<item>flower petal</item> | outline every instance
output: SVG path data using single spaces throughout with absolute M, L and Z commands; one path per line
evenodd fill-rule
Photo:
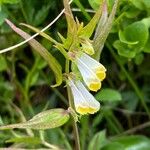
M 77 65 L 80 72 L 82 76 L 84 81 L 88 87 L 91 91 L 96 91 L 100 89 L 101 87 L 101 82 L 95 72 L 93 72 L 93 70 L 86 65 L 84 61 L 83 62 L 80 58 L 80 56 L 77 61 Z
M 98 111 L 100 108 L 100 104 L 94 97 L 90 92 L 89 94 L 89 92 L 80 81 L 77 81 L 76 83 L 77 87 L 80 91 L 85 99 L 86 99 L 87 103 L 91 104 L 90 105 L 91 111 L 90 109 L 91 113 L 94 112 Z
M 100 103 L 97 101 L 95 99 L 88 91 L 80 81 L 77 81 L 75 84 L 73 80 L 69 80 L 69 84 L 71 88 L 72 94 L 73 95 L 75 108 L 77 112 L 83 115 L 86 114 L 93 114 L 98 111 L 100 107 Z
M 100 63 L 95 60 L 86 54 L 84 53 L 80 56 L 80 60 L 85 63 L 85 64 L 88 68 L 92 68 L 91 69 L 101 81 L 104 80 L 105 76 L 106 78 L 106 74 L 105 71 L 106 73 L 106 68 Z

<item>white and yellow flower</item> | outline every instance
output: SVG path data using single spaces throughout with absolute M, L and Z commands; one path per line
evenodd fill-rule
M 91 93 L 89 93 L 89 92 L 80 81 L 78 81 L 74 82 L 74 81 L 70 79 L 68 83 L 71 88 L 72 94 L 73 95 L 75 108 L 77 112 L 83 115 L 88 114 L 93 114 L 97 112 L 100 108 L 100 103 L 95 99 Z
M 79 70 L 82 76 L 84 81 L 87 86 L 91 91 L 95 91 L 95 92 L 101 88 L 101 81 L 103 81 L 106 76 L 106 70 L 104 66 L 100 63 L 95 60 L 86 54 L 84 53 L 82 53 L 82 54 L 76 57 L 76 63 Z

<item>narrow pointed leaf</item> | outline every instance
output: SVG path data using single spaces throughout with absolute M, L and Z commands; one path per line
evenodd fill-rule
M 51 37 L 45 33 L 40 31 L 39 29 L 27 24 L 23 23 L 19 24 L 22 25 L 32 30 L 37 33 L 38 33 L 42 36 L 47 39 L 51 42 L 55 44 L 58 42 L 56 41 Z
M 96 33 L 98 36 L 94 39 L 93 46 L 95 50 L 95 54 L 94 56 L 98 61 L 103 47 L 108 35 L 111 30 L 111 29 L 115 15 L 118 3 L 119 0 L 115 0 L 115 2 L 112 10 L 110 15 L 109 16 L 109 17 L 105 23 L 103 30 L 99 33 Z M 98 29 L 97 31 L 99 31 Z
M 60 108 L 56 109 L 53 109 L 42 112 L 38 114 L 28 121 L 26 122 L 15 124 L 8 125 L 4 126 L 0 126 L 0 130 L 12 129 L 16 128 L 29 129 L 35 129 L 37 130 L 42 129 L 40 130 L 55 128 L 61 126 L 66 123 L 69 119 L 70 117 L 68 111 Z
M 21 25 L 22 25 L 29 28 L 30 29 L 37 33 L 39 33 L 39 35 L 40 35 L 48 40 L 56 45 L 58 45 L 59 45 L 60 48 L 60 42 L 59 44 L 57 41 L 56 41 L 51 37 L 47 34 L 43 32 L 42 32 L 38 29 L 32 26 L 27 24 L 21 23 Z M 60 50 L 61 53 L 66 57 L 67 57 L 67 51 L 66 53 L 65 48 L 64 50 L 62 46 L 61 45 L 62 48 L 57 49 Z M 54 47 L 58 48 L 56 46 Z
M 108 10 L 107 3 L 105 0 L 104 3 L 102 5 L 102 12 L 101 17 L 98 23 L 98 26 L 97 26 L 95 34 L 94 39 L 98 36 L 98 32 L 99 34 L 103 29 L 108 18 Z
M 37 41 L 34 39 L 33 39 L 29 41 L 29 44 L 33 47 L 35 51 L 39 53 L 47 62 L 48 63 L 50 68 L 51 68 L 55 75 L 56 80 L 56 84 L 52 86 L 54 87 L 59 86 L 62 82 L 62 69 L 60 65 L 56 59 Z M 16 27 L 13 23 L 6 19 L 7 24 L 17 33 L 22 37 L 25 39 L 27 39 L 31 37 L 30 35 L 20 29 Z
M 27 137 L 20 137 L 12 138 L 6 141 L 6 143 L 18 143 L 31 144 L 40 144 L 42 142 L 41 139 L 40 139 L 36 137 L 31 137 L 25 136 Z
M 107 142 L 106 135 L 106 131 L 104 130 L 102 131 L 101 131 L 95 134 L 93 138 L 91 140 L 88 147 L 88 150 L 100 150 Z
M 70 47 L 75 38 L 76 38 L 77 34 L 77 26 L 73 16 L 72 12 L 70 8 L 70 6 L 68 2 L 68 0 L 64 0 L 63 2 L 64 2 L 65 13 L 68 27 L 67 36 L 67 37 L 64 43 L 63 43 L 65 48 L 69 50 Z
M 68 0 L 64 0 L 63 3 L 64 3 L 65 13 L 67 21 L 68 27 L 68 33 L 73 33 L 73 32 L 76 28 L 76 23 L 73 16 L 72 12 L 70 8 L 69 1 Z
M 80 33 L 80 34 L 82 37 L 86 37 L 89 38 L 91 36 L 95 29 L 97 23 L 102 13 L 102 10 L 104 6 L 102 6 L 106 3 L 104 2 L 99 8 L 95 15 L 94 16 L 88 24 L 84 27 Z

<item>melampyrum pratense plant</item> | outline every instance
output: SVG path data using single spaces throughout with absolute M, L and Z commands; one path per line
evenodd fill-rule
M 77 126 L 78 121 L 82 115 L 87 115 L 96 113 L 100 108 L 100 104 L 94 97 L 90 92 L 91 91 L 97 92 L 102 87 L 102 82 L 106 76 L 106 69 L 100 62 L 99 64 L 100 55 L 106 39 L 110 31 L 115 14 L 117 6 L 118 0 L 115 0 L 112 10 L 110 14 L 108 12 L 107 4 L 106 0 L 103 0 L 99 8 L 93 17 L 88 24 L 84 26 L 82 22 L 80 23 L 78 19 L 73 16 L 68 0 L 64 0 L 64 5 L 65 11 L 64 13 L 66 17 L 68 27 L 67 34 L 66 38 L 58 32 L 61 42 L 59 42 L 54 39 L 47 34 L 41 31 L 36 28 L 26 24 L 20 24 L 32 30 L 48 40 L 63 54 L 66 60 L 65 68 L 65 72 L 62 72 L 62 67 L 57 60 L 52 54 L 37 41 L 34 39 L 32 39 L 28 42 L 39 55 L 46 61 L 53 72 L 56 80 L 56 84 L 51 86 L 54 88 L 61 85 L 63 81 L 66 82 L 68 97 L 69 105 L 67 110 L 60 108 L 55 108 L 50 110 L 44 111 L 38 114 L 28 121 L 21 123 L 8 125 L 0 127 L 0 130 L 11 129 L 15 128 L 34 129 L 41 130 L 53 128 L 61 126 L 67 122 L 71 117 L 72 121 L 74 130 L 74 137 L 75 141 L 76 149 L 80 149 L 80 143 Z M 10 21 L 6 19 L 6 23 L 18 34 L 22 37 L 27 40 L 31 37 L 29 34 L 18 28 Z M 93 39 L 90 39 L 92 35 Z

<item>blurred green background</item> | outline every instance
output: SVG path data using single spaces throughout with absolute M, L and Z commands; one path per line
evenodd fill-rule
M 96 99 L 101 102 L 101 109 L 97 114 L 88 116 L 82 116 L 79 124 L 79 130 L 81 146 L 82 150 L 150 150 L 150 120 L 150 54 L 150 34 L 149 30 L 150 26 L 150 0 L 120 0 L 115 19 L 112 29 L 108 37 L 101 55 L 101 62 L 107 69 L 107 77 L 103 83 L 102 89 L 95 94 Z M 67 109 L 68 104 L 66 88 L 64 84 L 57 88 L 49 87 L 55 82 L 54 77 L 46 62 L 36 53 L 32 49 L 27 43 L 22 46 L 7 53 L 0 54 L 0 125 L 21 122 L 26 118 L 27 120 L 36 114 L 44 110 L 59 107 Z M 57 0 L 0 0 L 0 49 L 7 48 L 24 40 L 11 30 L 4 22 L 5 17 L 9 19 L 18 26 L 32 35 L 34 33 L 18 24 L 22 22 L 26 23 L 41 29 L 51 22 L 60 12 L 63 8 L 63 1 Z M 54 129 L 47 130 L 41 133 L 38 131 L 33 131 L 34 137 L 30 133 L 23 130 L 16 130 L 0 131 L 0 148 L 6 147 L 15 148 L 19 147 L 32 149 L 45 148 L 49 147 L 42 143 L 39 135 L 44 136 L 46 141 L 58 146 L 62 149 L 73 150 L 73 135 L 71 122 L 69 122 L 62 127 Z M 100 4 L 100 0 L 74 0 L 71 6 L 75 17 L 76 15 L 81 23 L 87 24 Z M 67 31 L 67 26 L 64 14 L 59 20 L 45 32 L 59 41 L 58 32 L 65 36 Z M 64 69 L 65 62 L 65 58 L 60 54 L 58 50 L 53 47 L 50 42 L 39 36 L 36 39 L 56 57 Z M 109 13 L 111 10 L 114 0 L 107 0 Z

